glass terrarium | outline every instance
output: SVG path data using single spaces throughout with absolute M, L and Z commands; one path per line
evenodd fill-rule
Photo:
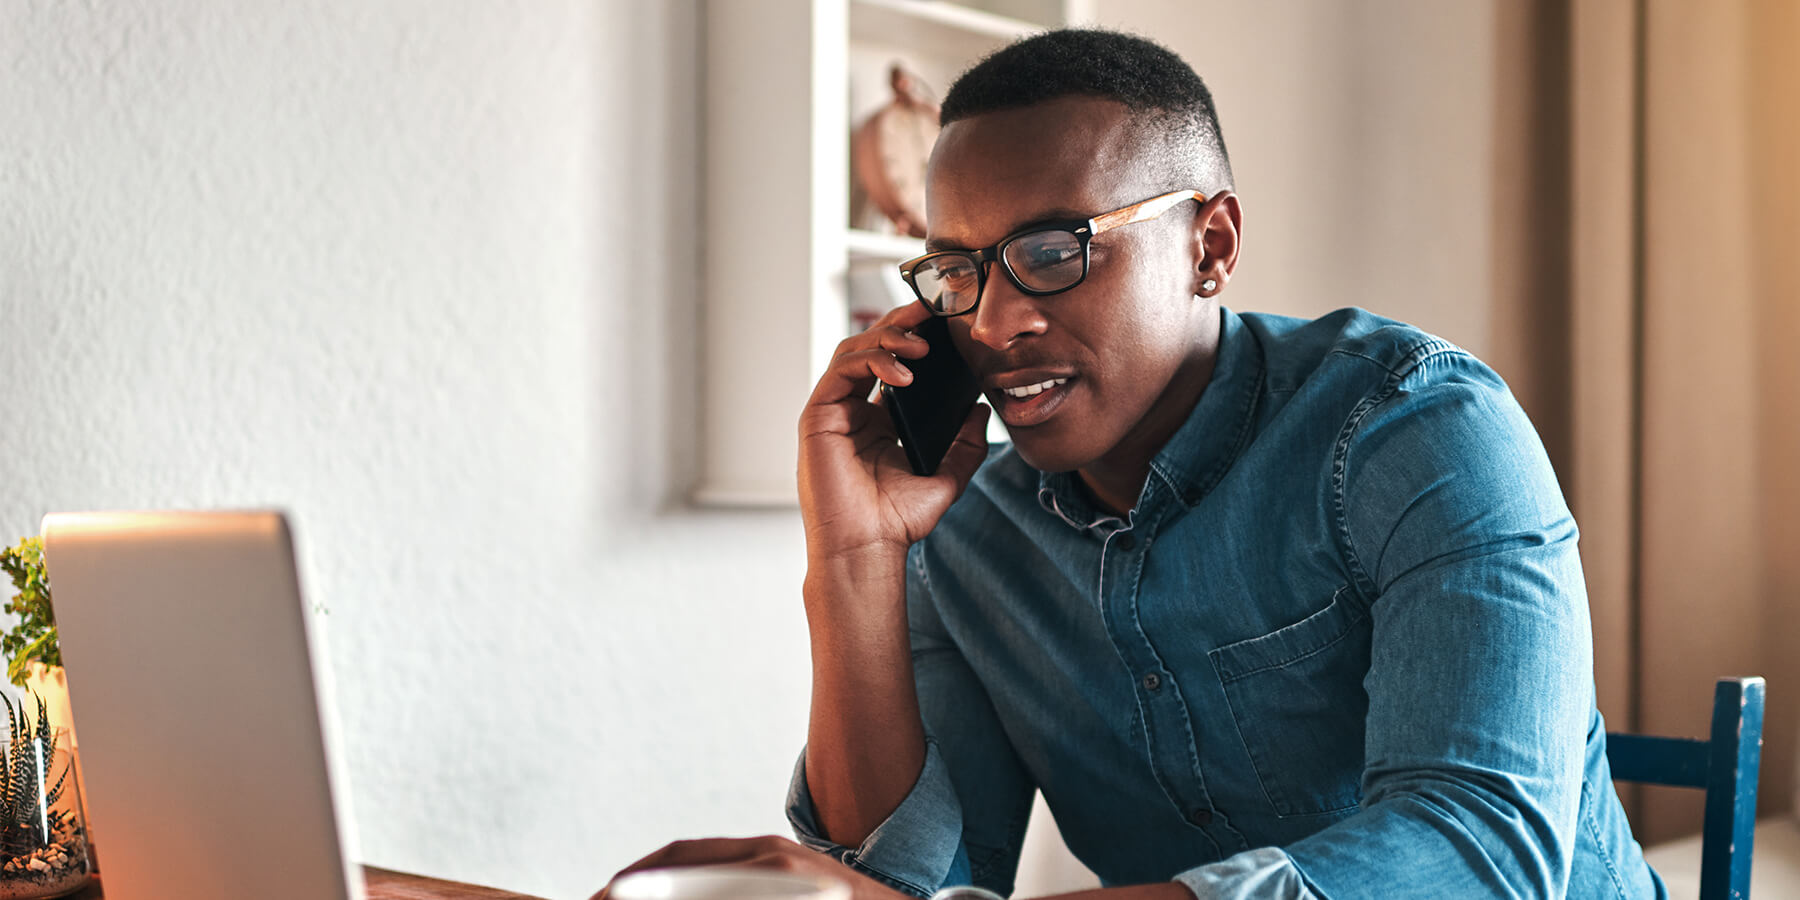
M 72 749 L 68 729 L 51 729 L 41 698 L 36 701 L 36 714 L 31 716 L 24 702 L 15 707 L 10 698 L 0 697 L 6 701 L 10 738 L 5 747 L 0 786 L 0 900 L 60 897 L 85 887 L 92 873 L 87 829 L 83 817 Z

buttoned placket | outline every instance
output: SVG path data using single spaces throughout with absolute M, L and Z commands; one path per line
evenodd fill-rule
M 1160 484 L 1152 480 L 1129 519 L 1101 518 L 1088 526 L 1102 541 L 1099 594 L 1096 599 L 1113 646 L 1129 672 L 1135 673 L 1138 702 L 1149 760 L 1156 779 L 1180 816 L 1212 842 L 1220 858 L 1248 848 L 1248 843 L 1212 803 L 1199 762 L 1197 738 L 1183 692 L 1145 633 L 1138 613 L 1139 589 L 1145 561 L 1162 521 L 1181 508 L 1166 498 Z

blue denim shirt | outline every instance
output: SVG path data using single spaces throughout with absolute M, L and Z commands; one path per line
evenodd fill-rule
M 1109 886 L 1178 879 L 1201 897 L 1657 897 L 1666 894 L 1633 840 L 1610 779 L 1593 689 L 1590 627 L 1575 526 L 1536 433 L 1500 378 L 1468 353 L 1415 329 L 1353 309 L 1308 321 L 1224 310 L 1221 350 L 1212 380 L 1185 424 L 1155 458 L 1138 503 L 1124 520 L 1095 510 L 1070 474 L 1043 474 L 997 447 L 963 496 L 909 556 L 907 598 L 916 685 L 928 740 L 925 766 L 907 799 L 857 848 L 823 838 L 800 765 L 792 783 L 788 814 L 802 842 L 913 894 L 966 882 L 1009 894 L 1034 789 L 1041 790 L 1070 849 Z

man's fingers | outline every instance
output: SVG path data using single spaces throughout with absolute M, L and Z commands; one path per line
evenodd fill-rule
M 898 386 L 909 384 L 914 380 L 912 370 L 900 359 L 886 349 L 877 347 L 850 354 L 839 361 L 853 371 L 865 368 L 883 381 Z
M 953 477 L 959 496 L 987 456 L 986 426 L 992 410 L 987 404 L 977 403 L 968 415 L 939 467 L 937 477 Z
M 859 443 L 867 439 L 873 434 L 881 434 L 889 441 L 896 440 L 890 417 L 878 404 L 858 403 L 838 403 L 810 406 L 803 411 L 800 421 L 800 436 L 803 442 L 811 438 L 848 436 Z
M 678 841 L 670 844 L 622 870 L 620 874 L 647 869 L 734 862 L 749 858 L 760 851 L 755 838 L 713 838 L 709 839 Z
M 816 386 L 808 403 L 814 405 L 834 403 L 853 397 L 866 398 L 873 388 L 876 379 L 897 385 L 906 385 L 912 382 L 912 372 L 889 351 L 879 346 L 846 352 L 835 358 Z
M 853 398 L 866 398 L 874 388 L 878 376 L 869 366 L 867 360 L 863 361 L 860 369 L 854 371 L 843 365 L 842 357 L 832 363 L 816 384 L 807 402 L 808 408 L 834 404 Z
M 926 339 L 913 331 L 894 326 L 882 328 L 872 336 L 873 342 L 881 348 L 901 357 L 915 359 L 924 357 L 930 351 L 930 346 Z
M 674 842 L 640 859 L 621 870 L 614 876 L 613 881 L 637 871 L 687 866 L 732 863 L 751 859 L 766 851 L 759 838 L 717 838 Z M 612 886 L 610 882 L 591 900 L 607 900 Z
M 614 883 L 620 878 L 638 871 L 693 866 L 740 864 L 791 870 L 797 870 L 801 867 L 790 857 L 811 852 L 786 839 L 771 835 L 751 838 L 718 838 L 674 842 L 641 859 L 622 870 L 591 900 L 608 900 Z
M 809 406 L 839 403 L 849 398 L 867 399 L 878 380 L 897 385 L 912 383 L 912 373 L 902 360 L 924 358 L 930 351 L 930 345 L 912 330 L 930 318 L 931 314 L 922 303 L 915 302 L 891 311 L 862 333 L 848 337 L 838 344 L 828 368 L 815 387 L 808 401 Z
M 929 343 L 914 331 L 897 326 L 877 324 L 864 331 L 841 340 L 832 352 L 834 360 L 849 354 L 878 347 L 894 354 L 909 358 L 922 358 L 929 350 Z
M 909 330 L 915 328 L 932 317 L 932 313 L 923 302 L 916 300 L 895 308 L 882 316 L 872 327 L 890 325 Z

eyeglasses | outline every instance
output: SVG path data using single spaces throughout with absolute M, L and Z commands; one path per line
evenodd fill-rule
M 1083 281 L 1089 272 L 1089 243 L 1094 236 L 1125 225 L 1156 219 L 1187 199 L 1205 203 L 1207 196 L 1193 189 L 1167 193 L 1085 220 L 1074 220 L 1038 224 L 1006 237 L 993 246 L 978 250 L 947 250 L 930 253 L 900 264 L 901 275 L 933 314 L 950 318 L 974 310 L 985 284 L 988 263 L 998 261 L 1012 284 L 1025 294 L 1036 296 L 1051 295 L 1072 289 Z

